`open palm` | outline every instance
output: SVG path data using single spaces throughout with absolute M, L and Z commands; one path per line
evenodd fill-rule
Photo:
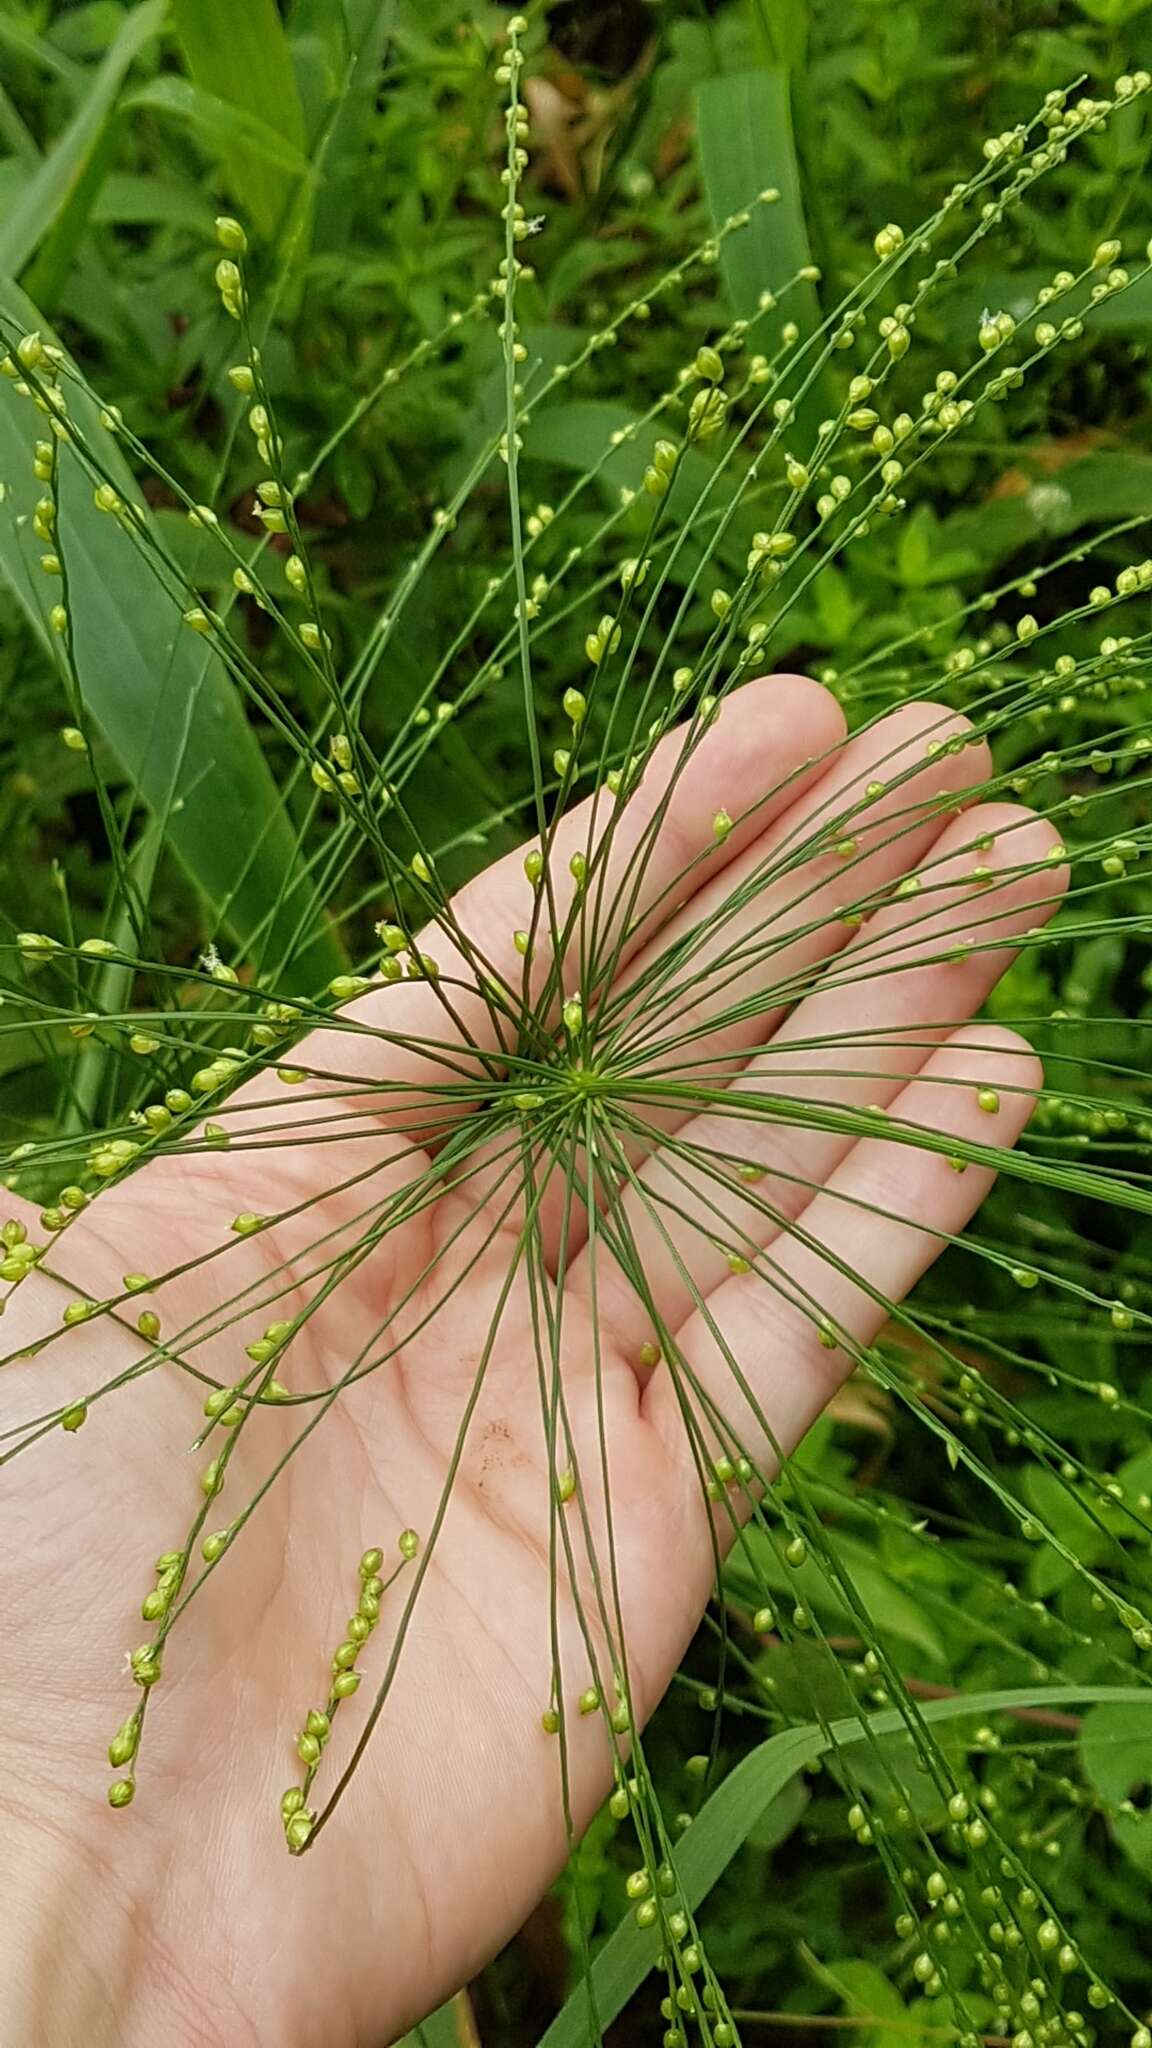
M 590 1058 L 556 1016 L 555 1082 L 585 1106 L 550 1146 L 548 1089 L 537 1104 L 475 981 L 477 957 L 511 990 L 549 975 L 545 920 L 528 970 L 514 941 L 540 900 L 517 854 L 457 897 L 450 931 L 426 934 L 439 973 L 372 990 L 292 1050 L 289 1086 L 261 1074 L 220 1107 L 229 1147 L 181 1143 L 104 1191 L 14 1293 L 2 1328 L 11 1354 L 58 1330 L 68 1300 L 122 1298 L 120 1274 L 148 1274 L 155 1284 L 8 1368 L 8 1426 L 78 1401 L 153 1354 L 132 1327 L 140 1307 L 160 1314 L 166 1359 L 98 1401 L 74 1435 L 49 1434 L 4 1469 L 1 1681 L 20 1930 L 9 2037 L 54 2044 L 153 2041 L 331 2047 L 385 2042 L 463 1981 L 519 1926 L 567 1852 L 562 1755 L 572 1827 L 584 1826 L 613 1782 L 612 1708 L 642 1727 L 690 1638 L 750 1489 L 703 1489 L 699 1460 L 740 1449 L 763 1475 L 798 1441 L 898 1301 L 984 1196 L 992 1168 L 955 1148 L 1011 1145 L 1026 1121 L 1039 1077 L 1030 1050 L 1006 1030 L 966 1022 L 1064 885 L 1049 827 L 1012 805 L 963 803 L 991 767 L 953 712 L 910 704 L 847 742 L 833 698 L 803 678 L 769 677 L 734 694 L 704 734 L 667 736 L 628 802 L 571 812 L 550 846 L 551 916 L 564 929 L 581 851 L 612 976 Z M 278 1370 L 297 1401 L 257 1407 L 233 1437 L 206 1529 L 241 1523 L 173 1632 L 150 1704 L 131 1813 L 108 1811 L 99 1766 L 110 1735 L 138 1699 L 122 1657 L 148 1635 L 138 1616 L 155 1557 L 182 1549 L 221 1430 L 191 1459 L 207 1393 L 252 1374 L 244 1351 L 276 1317 L 297 1329 Z M 303 1856 L 285 1855 L 279 1794 L 303 1775 L 293 1747 L 308 1710 L 325 1705 L 366 1549 L 381 1546 L 390 1583 L 308 1799 L 324 1811 L 398 1646 L 394 1683 L 347 1793 Z M 580 980 L 578 916 L 557 1005 Z M 277 1462 L 315 1422 L 272 1486 L 243 1514 Z M 396 1545 L 411 1528 L 422 1548 L 406 1563 Z M 917 1125 L 952 1142 L 908 1142 Z

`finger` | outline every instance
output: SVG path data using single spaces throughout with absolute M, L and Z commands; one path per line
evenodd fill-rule
M 743 1452 L 768 1471 L 794 1447 L 852 1369 L 860 1349 L 874 1341 L 890 1313 L 977 1209 L 995 1177 L 994 1166 L 957 1161 L 953 1152 L 922 1149 L 912 1140 L 877 1135 L 859 1140 L 792 1226 L 746 1274 L 731 1276 L 688 1316 L 676 1340 L 687 1367 Z M 959 1143 L 1011 1147 L 1027 1122 L 1042 1078 L 1039 1062 L 1023 1038 L 999 1027 L 976 1025 L 950 1039 L 898 1094 L 889 1113 L 892 1129 L 914 1127 Z M 677 1460 L 691 1462 L 672 1373 L 660 1366 L 644 1392 L 644 1411 Z
M 707 1071 L 716 1078 L 738 1071 L 749 1048 L 768 1039 L 788 1006 L 806 992 L 829 957 L 847 942 L 860 917 L 849 906 L 870 904 L 925 856 L 966 794 L 989 776 L 991 764 L 984 743 L 967 744 L 970 723 L 942 706 L 919 702 L 904 706 L 849 743 L 813 789 L 800 796 L 774 828 L 700 892 L 635 963 L 632 979 L 638 998 L 628 1003 L 615 1067 L 641 1066 L 645 1077 L 679 1071 L 707 1051 Z M 675 1128 L 675 1112 L 655 1118 L 662 1128 Z
M 843 716 L 829 692 L 802 676 L 778 675 L 751 682 L 727 699 L 710 725 L 678 728 L 659 743 L 639 784 L 619 803 L 602 790 L 559 821 L 549 853 L 550 904 L 563 931 L 578 888 L 568 866 L 573 854 L 584 854 L 590 870 L 585 889 L 601 888 L 608 911 L 605 937 L 627 957 L 653 926 L 645 921 L 668 913 L 697 887 L 697 862 L 708 853 L 711 871 L 737 857 L 800 790 L 818 777 L 822 760 L 843 736 Z M 425 927 L 416 948 L 436 961 L 436 978 L 411 979 L 376 989 L 342 1009 L 338 1026 L 317 1029 L 292 1051 L 292 1067 L 308 1076 L 293 1097 L 298 1116 L 323 1119 L 337 1109 L 347 1129 L 348 1094 L 363 1101 L 365 1113 L 422 1138 L 438 1137 L 492 1087 L 503 1042 L 515 1034 L 480 991 L 482 973 L 517 992 L 526 966 L 514 935 L 532 929 L 536 892 L 524 871 L 524 847 L 487 870 L 452 899 L 449 934 L 437 925 Z M 543 989 L 549 972 L 547 921 L 542 919 L 529 966 L 529 993 Z M 728 842 L 718 846 L 713 828 L 719 790 L 725 793 L 735 825 Z M 256 1082 L 236 1100 L 241 1103 L 268 1086 Z
M 852 1148 L 852 1134 L 826 1125 L 825 1112 L 892 1103 L 904 1082 L 924 1067 L 935 1047 L 974 1014 L 1014 958 L 1017 940 L 1052 916 L 1068 883 L 1056 833 L 1048 823 L 1022 807 L 992 803 L 951 821 L 914 874 L 915 888 L 893 898 L 873 915 L 763 1050 L 749 1061 L 726 1092 L 735 1096 L 679 1126 L 675 1145 L 651 1155 L 620 1199 L 626 1233 L 665 1321 L 674 1328 L 697 1292 L 707 1295 L 723 1280 L 729 1261 L 770 1243 Z M 601 1299 L 626 1344 L 637 1348 L 653 1336 L 647 1308 L 620 1270 L 600 1277 Z M 697 1077 L 704 1088 L 717 1086 L 708 1064 Z M 740 1113 L 763 1096 L 763 1113 Z
M 651 1094 L 651 1083 L 663 1073 L 674 1083 L 699 1076 L 716 1089 L 741 1068 L 750 1048 L 769 1039 L 789 1004 L 805 993 L 826 959 L 846 943 L 855 927 L 842 917 L 845 903 L 870 903 L 926 853 L 965 794 L 990 774 L 990 755 L 966 719 L 934 703 L 916 702 L 903 706 L 846 744 L 813 787 L 803 793 L 722 876 L 710 881 L 634 963 L 622 1007 L 600 1056 L 622 1087 L 633 1072 L 644 1082 L 643 1116 L 649 1134 L 624 1141 L 624 1156 L 636 1166 L 665 1132 L 674 1132 L 692 1114 L 690 1085 L 687 1107 Z M 571 1263 L 586 1236 L 585 1218 L 570 1218 L 566 1252 Z M 626 1322 L 635 1322 L 639 1306 L 622 1278 L 614 1290 Z M 550 1254 L 555 1255 L 553 1218 L 545 1216 Z M 589 1276 L 571 1272 L 578 1286 Z
M 307 1196 L 322 1179 L 332 1196 L 347 1182 L 358 1214 L 403 1171 L 406 1150 L 413 1182 L 428 1166 L 415 1141 L 441 1142 L 493 1083 L 477 1054 L 499 1049 L 493 1014 L 478 993 L 475 958 L 462 946 L 438 956 L 443 984 L 468 979 L 466 990 L 454 986 L 446 1009 L 432 981 L 408 981 L 376 989 L 341 1012 L 338 1025 L 317 1030 L 293 1047 L 282 1073 L 292 1090 L 285 1096 L 271 1070 L 234 1092 L 224 1107 L 231 1173 L 212 1165 L 216 1182 L 242 1179 L 242 1200 L 221 1185 L 220 1237 L 226 1242 L 231 1215 L 239 1209 L 277 1222 L 279 1236 L 292 1235 L 295 1210 L 307 1217 Z M 681 728 L 661 742 L 636 790 L 618 807 L 603 793 L 560 821 L 552 857 L 561 920 L 576 888 L 567 864 L 572 851 L 605 846 L 604 873 L 615 890 L 634 864 L 641 881 L 634 912 L 636 931 L 658 906 L 679 904 L 694 883 L 692 869 L 701 852 L 724 864 L 819 773 L 821 760 L 843 737 L 843 716 L 829 692 L 804 677 L 783 675 L 758 679 L 732 695 L 707 727 Z M 497 864 L 459 894 L 452 907 L 457 924 L 495 972 L 511 982 L 522 963 L 512 934 L 530 921 L 533 896 L 521 851 Z M 197 1161 L 177 1155 L 150 1165 L 148 1188 L 183 1200 Z M 718 847 L 712 828 L 716 784 L 734 790 L 739 810 L 730 842 Z M 487 1187 L 507 1177 L 506 1159 L 498 1157 L 486 1182 L 475 1151 L 463 1167 L 472 1204 L 482 1205 Z M 121 1198 L 131 1207 L 142 1192 L 134 1177 Z M 421 951 L 437 942 L 427 931 L 418 940 Z
M 646 1137 L 636 1129 L 624 1139 L 624 1158 L 636 1165 L 662 1132 L 676 1130 L 692 1110 L 651 1098 L 651 1083 L 663 1073 L 680 1083 L 704 1060 L 704 1082 L 721 1087 L 726 1076 L 738 1072 L 750 1047 L 762 1042 L 826 957 L 844 943 L 849 931 L 836 914 L 847 895 L 866 902 L 885 890 L 932 842 L 959 801 L 991 769 L 987 750 L 966 720 L 941 705 L 908 704 L 853 739 L 720 876 L 712 875 L 622 978 L 623 996 L 597 1019 L 596 1061 L 625 1092 L 631 1072 L 643 1077 Z M 570 1269 L 587 1237 L 587 1211 L 571 1212 L 558 1190 L 540 1205 L 545 1257 L 554 1272 L 561 1258 Z M 851 839 L 845 844 L 843 818 L 852 818 Z

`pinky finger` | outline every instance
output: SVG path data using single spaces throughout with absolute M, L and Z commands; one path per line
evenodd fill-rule
M 917 1145 L 913 1139 L 862 1137 L 791 1226 L 747 1272 L 728 1279 L 686 1320 L 676 1344 L 712 1418 L 707 1436 L 722 1435 L 770 1473 L 795 1446 L 852 1370 L 860 1349 L 874 1340 L 891 1312 L 973 1215 L 995 1179 L 995 1167 Z M 967 1145 L 1011 1147 L 1028 1122 L 1042 1077 L 1039 1061 L 1023 1039 L 997 1026 L 970 1026 L 947 1041 L 890 1105 L 889 1119 Z M 694 1470 L 672 1376 L 654 1374 L 644 1395 L 648 1421 L 686 1472 Z

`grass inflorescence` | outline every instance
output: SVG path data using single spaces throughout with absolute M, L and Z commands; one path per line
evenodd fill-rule
M 6 904 L 0 1035 L 35 1032 L 58 1083 L 51 1111 L 7 1151 L 1 1343 L 16 1388 L 0 1442 L 5 1477 L 87 1440 L 115 1499 L 133 1402 L 141 1402 L 167 1546 L 127 1575 L 120 1531 L 112 1607 L 139 1599 L 148 1634 L 131 1652 L 108 1800 L 150 1802 L 149 1748 L 183 1659 L 200 1670 L 261 1541 L 307 1547 L 329 1634 L 294 1632 L 296 1697 L 274 1697 L 286 1849 L 322 1859 L 389 1723 L 436 1668 L 426 1629 L 451 1629 L 463 1547 L 479 1544 L 482 1598 L 511 1604 L 522 1649 L 509 1750 L 554 1800 L 553 1863 L 601 1810 L 630 1841 L 626 1910 L 654 1938 L 666 2048 L 743 2038 L 682 1864 L 737 1740 L 810 1724 L 845 1834 L 887 1883 L 897 1969 L 933 2025 L 1037 2048 L 1149 2031 L 1103 1951 L 1082 1938 L 1051 1852 L 1078 1811 L 1138 1828 L 1134 1808 L 1061 1747 L 1087 1726 L 1067 1708 L 1139 1713 L 1152 1648 L 1150 1411 L 1138 1364 L 1152 1318 L 1152 1265 L 1116 1220 L 1152 1214 L 1141 975 L 1151 769 L 1147 527 L 1138 514 L 1021 546 L 998 581 L 960 573 L 868 627 L 850 596 L 855 561 L 886 562 L 949 472 L 1151 268 L 1130 233 L 1103 233 L 1011 311 L 991 306 L 945 363 L 937 310 L 1066 160 L 1150 91 L 1138 72 L 1101 97 L 1055 90 L 916 226 L 880 225 L 871 268 L 816 326 L 789 317 L 813 264 L 690 351 L 665 388 L 632 387 L 628 345 L 781 196 L 761 189 L 560 359 L 535 340 L 536 244 L 523 22 L 501 41 L 500 247 L 489 283 L 387 369 L 311 458 L 286 426 L 242 221 L 221 215 L 215 272 L 252 513 L 243 530 L 160 460 L 47 334 L 3 318 L 4 360 L 30 454 L 4 508 L 34 535 L 34 601 L 56 645 L 67 746 L 88 764 L 114 885 L 102 928 L 21 929 Z M 196 959 L 166 949 L 151 884 L 185 792 L 126 802 L 91 699 L 82 584 L 92 515 L 116 529 L 119 601 L 162 598 L 175 644 L 199 646 L 278 765 L 279 800 L 202 916 Z M 338 442 L 487 322 L 499 346 L 489 424 L 371 619 L 336 618 L 302 505 Z M 608 361 L 624 408 L 549 502 L 533 496 L 558 412 Z M 480 825 L 451 823 L 453 777 L 486 749 L 494 704 L 519 721 L 514 777 Z M 713 1604 L 677 1680 L 703 1713 L 682 1785 L 643 1732 L 711 1584 Z M 862 1443 L 916 1429 L 918 1469 L 888 1491 L 811 1428 L 826 1402 Z M 815 607 L 844 601 L 854 614 L 817 685 L 770 673 Z M 374 1526 L 344 1553 L 330 1541 L 324 1489 L 368 1465 Z M 970 1688 L 1000 1703 L 968 1720 L 929 1711 L 946 1638 Z M 199 579 L 149 507 L 158 488 L 199 540 Z M 576 1884 L 588 2039 L 607 2026 Z M 292 850 L 270 891 L 259 848 L 288 820 Z M 202 800 L 231 770 L 223 751 L 190 766 Z M 481 566 L 450 611 L 442 568 Z M 530 1559 L 501 1581 L 513 1541 Z

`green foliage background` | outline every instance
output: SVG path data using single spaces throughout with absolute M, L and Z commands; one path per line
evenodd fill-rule
M 245 555 L 258 539 L 217 291 L 212 219 L 224 202 L 252 234 L 251 289 L 290 467 L 309 471 L 299 506 L 341 661 L 362 660 L 365 729 L 380 754 L 403 738 L 426 681 L 507 554 L 504 473 L 490 462 L 396 635 L 378 647 L 371 622 L 502 418 L 495 321 L 466 317 L 443 350 L 431 342 L 490 285 L 496 259 L 492 194 L 502 140 L 491 56 L 502 10 L 437 0 L 309 0 L 263 5 L 4 2 L 0 29 L 0 305 L 23 326 L 49 322 L 98 391 L 195 499 L 215 505 Z M 917 222 L 973 164 L 978 140 L 1029 116 L 1047 89 L 1082 77 L 1091 92 L 1152 59 L 1152 10 L 1145 1 L 795 0 L 529 9 L 534 150 L 524 198 L 544 218 L 519 316 L 544 363 L 567 359 L 762 185 L 778 185 L 782 203 L 676 288 L 535 416 L 522 456 L 527 490 L 551 504 L 703 343 L 806 261 L 821 273 L 788 302 L 803 329 L 870 271 L 878 225 Z M 1060 1709 L 1022 1705 L 976 1742 L 1001 1820 L 1044 1864 L 1053 1897 L 1134 2008 L 1152 2004 L 1152 1836 L 1140 1819 L 1152 1777 L 1152 1708 L 1134 1694 L 1093 1708 L 1082 1690 L 1116 1678 L 1086 1586 L 1062 1557 L 974 1506 L 892 1403 L 852 1391 L 812 1433 L 801 1456 L 881 1637 L 950 1740 L 957 1691 L 996 1696 L 1059 1676 L 1083 1688 Z M 107 522 L 76 502 L 81 558 L 72 594 L 101 652 L 86 678 L 102 779 L 126 818 L 142 800 L 159 825 L 138 847 L 157 955 L 193 963 L 207 936 L 224 931 L 290 985 L 329 973 L 369 943 L 368 868 L 351 860 L 318 905 L 294 848 L 309 796 L 290 745 L 246 719 L 211 652 L 173 633 L 164 609 L 116 604 Z M 1129 558 L 1118 541 L 1077 562 L 1077 538 L 1152 509 L 1149 367 L 1152 292 L 1147 279 L 1095 315 L 1086 344 L 1055 355 L 1012 407 L 983 409 L 978 433 L 944 450 L 909 516 L 823 571 L 771 647 L 773 663 L 833 677 L 927 621 L 941 665 L 960 636 L 959 607 L 1040 559 L 1069 558 L 1043 595 L 1054 616 Z M 925 2048 L 953 2025 L 946 2004 L 913 1996 L 915 1943 L 893 1931 L 888 1887 L 846 1828 L 842 1778 L 803 1746 L 761 1762 L 755 1792 L 711 1821 L 709 1951 L 752 2040 L 812 2041 L 815 2014 L 849 2022 L 865 2048 Z M 89 758 L 60 741 L 68 716 L 25 533 L 0 536 L 0 915 L 15 930 L 101 932 L 117 891 Z M 917 340 L 933 370 L 964 366 L 983 307 L 1023 307 L 1047 275 L 1106 236 L 1147 233 L 1148 108 L 1127 108 L 1036 189 L 994 246 L 922 320 Z M 521 838 L 530 768 L 512 665 L 407 787 L 449 886 Z M 573 1982 L 577 1899 L 599 1943 L 626 1917 L 628 1852 L 606 1812 L 531 1926 L 472 1991 L 482 2042 L 535 2042 Z M 1120 1066 L 1147 1103 L 1130 1026 L 1149 1011 L 1147 881 L 1133 873 L 1113 893 L 1124 927 L 1024 959 L 995 998 L 1003 1015 L 1091 1012 L 1075 1052 Z M 1136 1404 L 1152 1405 L 1152 1358 L 1101 1317 L 1059 1303 L 1023 1313 L 1017 1283 L 956 1253 L 925 1299 L 982 1294 L 976 1349 L 1004 1332 L 1080 1380 L 1120 1381 Z M 727 1589 L 744 1656 L 785 1720 L 838 1719 L 869 1693 L 851 1617 L 814 1569 L 796 1589 L 833 1641 L 756 1642 L 738 1567 Z M 0 1039 L 0 1129 L 9 1148 L 42 1134 L 60 1108 L 109 1117 L 127 1089 L 116 1062 L 82 1065 L 67 1030 L 29 1027 Z M 737 1766 L 766 1732 L 756 1688 L 716 1723 L 713 1634 L 706 1627 L 650 1738 L 691 1813 L 703 1796 L 692 1759 Z M 156 531 L 197 589 L 234 619 L 274 683 L 307 708 L 314 683 L 160 482 L 148 487 Z M 1142 1503 L 1152 1491 L 1152 1432 L 1037 1383 L 1019 1395 L 1033 1423 L 1062 1433 Z M 997 1451 L 1031 1507 L 1083 1562 L 1108 1566 L 1115 1533 L 1010 1437 Z M 997 1196 L 979 1226 L 1034 1256 L 1069 1217 L 1041 1188 Z M 1147 1219 L 1119 1209 L 1109 1216 L 1109 1287 L 1142 1302 L 1152 1270 Z M 581 614 L 541 647 L 542 694 L 554 704 L 586 675 Z M 567 520 L 563 547 L 589 543 L 637 456 L 627 450 Z M 607 2036 L 620 2044 L 659 2038 L 658 1987 L 649 1979 Z M 0 493 L 24 458 L 21 422 L 0 406 Z M 1060 743 L 1089 743 L 1115 716 L 1086 694 Z M 427 2044 L 469 2039 L 460 2007 L 423 2030 Z M 1152 1593 L 1148 1547 L 1130 1547 L 1128 1584 Z M 1058 1075 L 1067 1098 L 1094 1093 L 1073 1057 Z M 753 520 L 740 515 L 731 551 L 742 562 Z M 689 624 L 679 660 L 691 661 L 706 632 Z M 577 2007 L 555 2046 L 586 2038 Z M 346 434 L 348 405 L 383 390 Z

